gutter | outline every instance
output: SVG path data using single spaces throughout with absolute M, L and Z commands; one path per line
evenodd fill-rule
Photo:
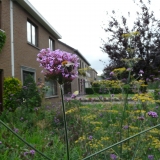
M 11 74 L 13 78 L 15 76 L 14 71 L 14 43 L 13 28 L 13 4 L 12 0 L 10 0 L 10 27 L 11 41 Z

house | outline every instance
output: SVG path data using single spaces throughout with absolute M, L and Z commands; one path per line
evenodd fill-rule
M 89 62 L 84 58 L 80 52 L 62 42 L 59 41 L 62 37 L 45 19 L 35 8 L 28 0 L 0 0 L 0 29 L 6 32 L 6 42 L 0 54 L 0 110 L 2 110 L 2 106 L 3 102 L 2 103 L 3 87 L 3 81 L 4 77 L 15 77 L 19 79 L 23 82 L 28 74 L 32 75 L 35 81 L 41 80 L 49 86 L 49 90 L 46 94 L 46 98 L 54 101 L 58 100 L 60 93 L 58 88 L 57 82 L 53 81 L 46 81 L 41 71 L 43 69 L 39 67 L 39 63 L 36 60 L 38 52 L 43 48 L 49 48 L 53 50 L 59 49 L 74 53 L 78 55 L 80 59 L 80 68 L 84 68 L 90 66 Z M 85 77 L 81 76 L 75 80 L 70 84 L 70 88 L 67 86 L 65 86 L 65 93 L 74 91 L 79 90 L 81 95 L 85 93 Z M 91 75 L 88 73 L 89 77 Z
M 54 50 L 58 48 L 58 39 L 61 39 L 61 35 L 48 23 L 45 19 L 32 5 L 28 0 L 0 0 L 0 27 L 6 34 L 6 42 L 0 54 L 0 107 L 2 111 L 2 93 L 3 81 L 4 77 L 15 77 L 19 79 L 23 82 L 28 74 L 31 74 L 36 82 L 40 79 L 43 81 L 45 81 L 42 73 L 41 72 L 42 68 L 39 67 L 39 63 L 36 61 L 37 55 L 40 49 L 49 47 Z M 52 90 L 52 97 L 57 98 L 59 94 L 57 89 L 57 85 L 55 81 Z
M 79 58 L 79 67 L 78 69 L 83 71 L 84 69 L 84 75 L 79 73 L 78 78 L 75 79 L 71 82 L 73 83 L 65 84 L 64 87 L 64 94 L 67 95 L 68 93 L 72 93 L 76 91 L 79 91 L 79 94 L 85 94 L 85 90 L 86 86 L 89 82 L 88 78 L 90 78 L 90 73 L 87 72 L 86 68 L 90 67 L 90 64 L 80 52 L 76 49 L 75 49 L 67 44 L 61 41 L 57 41 L 59 42 L 58 44 L 58 48 L 62 50 L 64 50 L 70 53 L 76 54 Z

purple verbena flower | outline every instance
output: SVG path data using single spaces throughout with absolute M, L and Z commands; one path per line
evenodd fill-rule
M 131 71 L 133 69 L 131 68 L 127 68 L 127 71 Z
M 158 81 L 160 79 L 158 78 L 154 78 L 154 81 Z
M 23 155 L 25 156 L 30 152 L 24 152 Z
M 35 153 L 35 150 L 30 150 L 29 154 L 30 153 L 32 155 L 36 154 Z
M 46 77 L 52 79 L 58 80 L 59 84 L 64 84 L 62 83 L 70 82 L 78 76 L 78 72 L 77 69 L 79 64 L 78 61 L 79 60 L 77 56 L 77 55 L 69 53 L 64 51 L 59 50 L 51 51 L 48 47 L 47 49 L 43 49 L 39 52 L 37 56 L 37 60 L 40 64 L 40 66 L 44 68 L 45 71 L 42 72 L 44 72 Z
M 129 127 L 130 126 L 127 125 L 123 126 L 123 129 L 128 129 Z
M 145 118 L 142 116 L 141 116 L 136 119 L 141 120 L 143 121 Z
M 139 74 L 144 74 L 144 72 L 145 71 L 141 70 L 140 69 Z
M 110 158 L 113 160 L 116 160 L 117 158 L 118 157 L 114 154 L 110 154 Z
M 113 76 L 114 74 L 113 70 L 111 73 L 110 71 L 110 76 Z
M 14 127 L 14 132 L 17 133 L 18 133 L 19 129 L 15 128 Z
M 88 138 L 90 140 L 94 139 L 92 138 L 94 137 L 90 135 Z
M 154 156 L 152 155 L 148 155 L 148 159 L 150 160 L 154 160 Z
M 151 80 L 148 78 L 146 78 L 146 82 L 150 82 Z
M 158 116 L 158 114 L 157 113 L 153 111 L 149 111 L 148 114 L 150 116 L 154 118 L 157 118 Z
M 160 107 L 158 106 L 154 107 L 157 109 Z

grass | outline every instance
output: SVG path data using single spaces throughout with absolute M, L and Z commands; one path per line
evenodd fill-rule
M 93 94 L 89 95 L 86 95 L 86 98 L 95 98 L 100 97 L 109 98 L 112 96 L 109 94 Z M 123 97 L 122 96 L 122 94 L 113 94 L 115 98 Z M 128 97 L 131 98 L 135 95 L 133 94 L 129 94 Z
M 155 118 L 148 116 L 148 111 L 154 111 L 160 116 L 160 107 L 156 104 L 148 101 L 130 104 L 128 104 L 125 108 L 123 104 L 114 104 L 110 103 L 106 104 L 90 104 L 84 105 L 76 100 L 65 102 L 68 131 L 70 154 L 70 160 L 74 160 L 76 159 L 80 160 L 96 152 L 135 134 L 157 124 L 160 122 L 159 117 Z M 7 125 L 15 131 L 30 144 L 53 160 L 65 160 L 67 156 L 66 154 L 64 133 L 63 126 L 63 118 L 60 104 L 47 104 L 37 110 L 33 110 L 32 112 L 28 112 L 23 108 L 17 108 L 15 112 L 11 112 L 5 111 L 0 117 Z M 97 160 L 101 160 L 105 159 L 110 160 L 110 155 L 113 154 L 119 159 L 126 159 L 143 160 L 148 159 L 148 155 L 153 155 L 155 159 L 160 159 L 159 148 L 160 150 L 160 128 L 156 128 L 139 136 L 125 142 L 121 145 L 115 146 L 89 159 Z M 41 160 L 46 159 L 36 152 L 33 156 L 30 152 L 32 149 L 22 142 L 1 124 L 0 126 L 0 159 L 7 160 Z

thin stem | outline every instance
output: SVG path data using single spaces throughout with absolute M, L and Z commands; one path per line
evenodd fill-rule
M 33 149 L 37 152 L 42 156 L 49 160 L 51 160 L 51 159 L 38 150 L 27 142 L 21 137 L 17 134 L 9 127 L 2 121 L 0 119 L 0 123 L 4 126 L 10 131 L 19 139 Z
M 60 85 L 61 91 L 62 104 L 63 118 L 64 123 L 65 137 L 66 144 L 67 154 L 67 160 L 69 160 L 69 150 L 68 139 L 67 128 L 67 124 L 65 110 L 64 102 L 63 91 L 63 87 L 64 86 Z

